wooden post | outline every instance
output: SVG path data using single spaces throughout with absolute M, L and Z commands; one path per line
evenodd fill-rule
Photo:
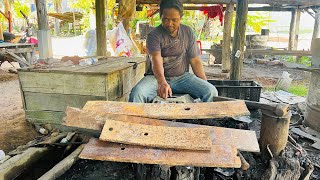
M 314 10 L 316 14 L 315 15 L 315 22 L 314 26 L 313 35 L 312 39 L 320 38 L 320 8 L 316 9 L 314 9 Z
M 296 21 L 297 17 L 297 9 L 294 9 L 292 12 L 290 26 L 289 35 L 289 39 L 288 50 L 293 50 L 294 48 L 295 35 L 296 29 L 297 23 L 296 25 L 297 19 Z
M 96 10 L 96 28 L 97 46 L 97 56 L 106 56 L 106 19 L 105 15 L 106 5 L 106 0 L 96 0 L 95 6 Z
M 3 32 L 2 27 L 2 23 L 0 23 L 0 41 L 4 41 Z
M 273 115 L 273 112 L 267 111 L 262 111 L 262 118 L 261 125 L 260 138 L 259 143 L 260 141 L 260 148 L 262 155 L 263 159 L 269 159 L 272 157 L 280 155 L 281 151 L 283 151 L 286 146 L 287 141 L 288 137 L 289 127 L 290 123 L 291 113 L 286 114 L 285 116 L 279 117 Z
M 296 14 L 296 21 L 295 25 L 296 23 L 295 34 L 294 43 L 293 50 L 297 50 L 298 46 L 299 35 L 300 27 L 301 11 L 301 9 L 296 9 L 297 13 Z
M 306 112 L 304 124 L 320 132 L 320 118 L 319 120 L 320 114 L 320 92 L 320 71 L 314 71 L 311 73 L 311 77 L 309 85 L 309 90 L 306 102 L 307 107 L 306 108 Z M 320 68 L 320 38 L 315 38 L 317 39 L 313 39 L 311 48 L 312 54 L 312 67 L 316 68 Z
M 225 14 L 223 32 L 222 51 L 222 72 L 226 73 L 230 71 L 230 61 L 231 47 L 230 49 L 231 39 L 232 21 L 234 10 L 234 4 L 227 4 Z
M 245 35 L 247 22 L 248 6 L 248 0 L 239 0 L 237 1 L 236 20 L 234 34 L 233 44 L 231 58 L 231 70 L 230 79 L 233 80 L 239 80 L 241 75 L 242 67 L 243 67 L 244 51 Z
M 48 22 L 46 2 L 46 0 L 37 0 L 36 3 L 37 12 L 38 22 L 38 33 L 37 33 L 39 45 L 39 58 L 43 60 L 47 60 L 52 58 L 52 45 L 50 32 Z

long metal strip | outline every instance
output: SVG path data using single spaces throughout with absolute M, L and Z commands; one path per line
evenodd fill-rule
M 162 164 L 172 166 L 191 166 L 208 167 L 212 167 L 239 168 L 241 165 L 240 159 L 237 155 L 237 150 L 233 147 L 225 145 L 212 145 L 211 151 L 199 151 L 181 150 L 165 149 L 151 148 L 140 146 L 117 144 L 118 143 L 105 142 L 92 138 L 85 146 L 83 150 L 80 155 L 80 158 L 85 159 L 99 160 L 104 161 L 127 162 L 133 163 L 154 164 Z
M 232 117 L 244 115 L 249 115 L 250 113 L 245 104 L 242 100 L 237 101 L 225 101 L 217 102 L 195 103 L 162 104 L 154 103 L 135 103 L 127 102 L 105 101 L 88 101 L 82 110 L 98 112 L 102 111 L 106 113 L 113 114 L 126 115 L 143 117 L 159 119 L 204 119 L 217 118 Z

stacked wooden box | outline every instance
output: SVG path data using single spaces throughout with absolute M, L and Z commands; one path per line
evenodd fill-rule
M 20 69 L 18 73 L 19 77 L 24 109 L 26 113 L 26 119 L 33 123 L 47 123 L 60 125 L 62 119 L 65 114 L 64 112 L 67 106 L 82 108 L 88 100 L 101 100 L 122 101 L 126 101 L 132 88 L 143 76 L 145 72 L 145 58 L 142 57 L 136 58 L 112 57 L 105 60 L 99 60 L 98 63 L 90 66 L 67 66 L 55 67 L 44 69 Z

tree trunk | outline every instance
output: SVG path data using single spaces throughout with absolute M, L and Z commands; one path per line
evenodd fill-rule
M 55 35 L 58 36 L 60 35 L 60 20 L 57 18 L 55 18 L 54 29 Z M 61 3 L 60 5 L 61 1 L 60 3 L 56 3 L 54 4 L 54 8 L 56 13 L 61 13 Z
M 38 24 L 38 29 L 41 30 L 49 30 L 47 14 L 46 1 L 47 0 L 39 0 L 35 1 L 36 3 L 37 10 Z
M 106 18 L 105 14 L 106 6 L 106 0 L 96 0 L 96 5 L 95 3 L 96 11 L 96 28 L 97 46 L 97 56 L 106 56 Z
M 244 51 L 245 35 L 247 22 L 248 6 L 248 0 L 238 0 L 237 3 L 236 20 L 234 34 L 233 44 L 231 58 L 231 70 L 230 79 L 233 80 L 239 80 L 241 76 L 242 66 L 243 68 Z
M 227 4 L 226 10 L 225 13 L 223 34 L 222 51 L 222 72 L 229 72 L 230 70 L 230 59 L 231 47 L 230 49 L 231 39 L 232 21 L 234 9 L 234 4 Z

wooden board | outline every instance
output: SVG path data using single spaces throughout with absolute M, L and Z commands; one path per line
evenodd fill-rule
M 155 164 L 162 164 L 172 166 L 189 166 L 212 167 L 238 168 L 242 165 L 239 158 L 237 155 L 237 149 L 230 146 L 224 145 L 212 145 L 211 151 L 197 151 L 183 150 L 163 149 L 151 148 L 140 146 L 128 145 L 124 145 L 115 143 L 99 141 L 96 139 L 92 138 L 85 146 L 83 150 L 80 155 L 80 158 L 84 159 L 88 159 L 105 161 L 128 162 L 132 163 Z
M 62 120 L 65 115 L 65 113 L 64 112 L 56 111 L 38 111 L 26 110 L 26 118 L 29 122 L 36 123 L 40 123 L 61 124 L 61 123 Z
M 62 111 L 64 112 L 67 106 L 78 107 L 76 108 L 81 108 L 85 105 L 87 101 L 92 100 L 106 100 L 106 96 L 95 96 L 81 95 L 77 95 L 67 94 L 69 95 L 62 94 L 40 93 L 29 92 L 25 92 L 24 94 L 26 105 L 26 109 L 29 110 L 41 110 L 58 111 Z
M 210 132 L 210 128 L 186 128 L 180 127 L 158 126 L 147 125 L 113 120 L 106 121 L 103 129 L 99 138 L 100 140 L 105 141 L 120 143 L 128 144 L 145 146 L 149 147 L 168 148 L 178 149 L 201 150 L 211 150 Z
M 108 100 L 113 100 L 123 96 L 123 94 L 129 93 L 134 86 L 143 78 L 145 71 L 145 63 L 139 63 L 135 69 L 131 66 L 122 70 L 116 71 L 108 74 L 107 79 L 107 85 L 106 89 L 108 96 Z
M 134 68 L 134 67 L 133 67 L 136 62 L 137 66 L 141 64 L 145 64 L 145 58 L 138 57 L 134 58 L 136 57 L 129 58 L 119 57 L 118 58 L 108 59 L 106 63 L 102 63 L 101 65 L 97 66 L 91 66 L 83 70 L 74 71 L 77 72 L 84 72 L 89 74 L 90 73 L 101 73 L 108 74 L 125 69 L 129 68 Z
M 110 101 L 88 101 L 82 110 L 98 112 L 101 111 L 112 114 L 118 114 L 134 116 L 153 118 L 160 119 L 204 119 L 215 118 L 232 117 L 244 115 L 248 115 L 250 114 L 244 102 L 240 100 L 238 101 L 210 102 L 204 103 L 191 103 L 165 104 L 143 103 L 118 102 Z
M 20 71 L 18 72 L 23 91 L 34 92 L 48 93 L 63 94 L 74 94 L 81 95 L 106 96 L 106 90 L 105 92 L 106 83 L 105 76 L 99 75 L 85 75 L 62 73 L 48 73 L 28 72 L 24 72 Z
M 207 126 L 192 124 L 153 119 L 138 117 L 122 115 L 114 115 L 108 114 L 104 112 L 91 112 L 82 110 L 75 108 L 68 107 L 66 111 L 67 116 L 64 119 L 63 125 L 71 127 L 81 128 L 83 130 L 85 129 L 88 134 L 94 132 L 94 134 L 99 136 L 105 122 L 109 120 L 115 120 L 127 122 L 144 124 L 148 125 L 159 126 L 182 127 L 205 127 L 210 128 L 210 134 L 212 143 L 217 145 L 222 144 L 235 146 L 239 150 L 243 151 L 256 152 L 260 152 L 259 146 L 256 135 L 255 131 L 226 128 L 221 127 Z

